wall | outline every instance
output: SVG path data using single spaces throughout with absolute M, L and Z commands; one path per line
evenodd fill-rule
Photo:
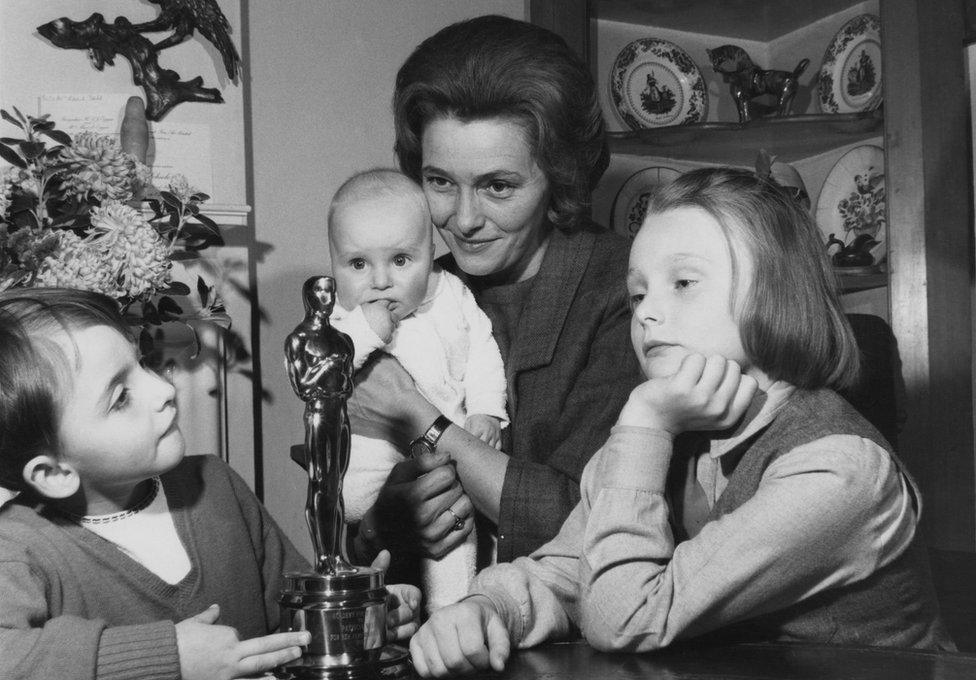
M 524 0 L 399 0 L 392 2 L 385 0 L 294 0 L 290 2 L 252 2 L 244 4 L 248 38 L 249 117 L 253 174 L 250 178 L 254 229 L 259 253 L 251 274 L 258 283 L 259 305 L 266 317 L 258 329 L 257 357 L 268 399 L 261 404 L 256 442 L 263 478 L 259 479 L 266 505 L 304 554 L 312 554 L 303 515 L 307 482 L 302 470 L 288 460 L 288 446 L 303 441 L 302 406 L 292 392 L 284 370 L 282 350 L 284 338 L 302 318 L 301 285 L 308 276 L 328 272 L 328 255 L 324 232 L 325 215 L 331 194 L 350 173 L 372 166 L 394 164 L 390 103 L 396 68 L 421 40 L 454 21 L 491 12 L 525 18 Z

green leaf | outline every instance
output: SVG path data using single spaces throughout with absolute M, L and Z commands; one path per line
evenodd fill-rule
M 205 215 L 201 214 L 196 214 L 195 219 L 202 224 L 211 230 L 214 234 L 219 235 L 220 231 L 219 227 L 215 221 Z
M 153 198 L 146 201 L 152 210 L 155 216 L 154 219 L 159 218 L 164 216 L 164 213 L 162 209 L 161 202 L 157 199 Z
M 165 289 L 161 289 L 160 292 L 171 295 L 188 296 L 191 292 L 189 286 L 182 282 L 176 281 L 172 281 Z
M 19 145 L 23 154 L 29 161 L 37 158 L 45 152 L 45 144 L 42 142 L 30 142 L 24 141 Z
M 171 192 L 161 190 L 160 194 L 165 204 L 174 208 L 179 209 L 182 205 L 182 201 L 176 195 Z
M 164 296 L 159 299 L 158 310 L 163 321 L 177 321 L 183 313 L 182 308 L 170 297 Z
M 148 301 L 143 304 L 143 320 L 154 325 L 160 325 L 161 320 L 155 305 L 150 301 Z
M 229 329 L 232 324 L 232 320 L 229 314 L 225 312 L 216 312 L 207 317 L 207 321 L 225 329 Z
M 45 129 L 41 130 L 41 133 L 47 136 L 56 142 L 64 146 L 72 146 L 72 141 L 71 136 L 62 131 L 54 129 Z
M 198 295 L 201 303 L 201 307 L 206 307 L 208 306 L 212 289 L 207 284 L 201 276 L 198 276 L 196 284 Z
M 209 225 L 202 222 L 188 222 L 184 225 L 182 235 L 188 244 L 195 243 L 202 248 L 225 245 L 220 233 L 219 228 L 213 221 L 208 219 Z
M 25 124 L 11 116 L 6 110 L 0 110 L 0 115 L 4 119 L 22 129 L 26 129 Z M 14 110 L 16 111 L 16 107 Z
M 10 147 L 5 144 L 0 144 L 0 158 L 2 158 L 11 164 L 22 169 L 26 169 L 28 165 L 23 158 Z
M 169 256 L 170 261 L 187 261 L 200 259 L 200 255 L 197 251 L 175 250 Z

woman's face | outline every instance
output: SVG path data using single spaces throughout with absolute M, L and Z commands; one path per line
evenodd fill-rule
M 472 276 L 490 276 L 499 281 L 509 283 L 525 280 L 537 272 L 542 261 L 549 232 L 545 219 L 549 201 L 549 181 L 533 157 L 523 128 L 511 119 L 500 118 L 463 122 L 453 118 L 438 118 L 427 124 L 422 137 L 422 185 L 428 200 L 433 221 L 453 254 L 461 270 Z

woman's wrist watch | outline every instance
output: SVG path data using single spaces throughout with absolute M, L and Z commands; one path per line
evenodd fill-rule
M 413 458 L 417 458 L 424 455 L 429 455 L 434 453 L 438 442 L 444 432 L 452 423 L 445 415 L 439 415 L 430 426 L 422 435 L 411 441 L 408 447 L 409 455 Z

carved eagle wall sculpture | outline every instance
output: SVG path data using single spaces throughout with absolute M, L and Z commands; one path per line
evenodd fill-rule
M 123 55 L 131 64 L 134 84 L 141 86 L 147 95 L 146 117 L 157 122 L 173 107 L 184 101 L 220 103 L 223 99 L 218 89 L 204 87 L 200 76 L 184 82 L 176 72 L 159 66 L 158 57 L 161 51 L 181 43 L 197 31 L 220 51 L 227 76 L 236 83 L 241 72 L 242 60 L 230 37 L 230 25 L 215 0 L 149 0 L 160 7 L 160 14 L 152 21 L 136 24 L 121 16 L 108 24 L 98 12 L 82 22 L 63 17 L 38 27 L 38 32 L 56 46 L 67 49 L 86 49 L 93 66 L 101 71 L 105 64 L 114 65 L 115 55 Z M 154 44 L 141 34 L 172 31 L 171 35 Z

